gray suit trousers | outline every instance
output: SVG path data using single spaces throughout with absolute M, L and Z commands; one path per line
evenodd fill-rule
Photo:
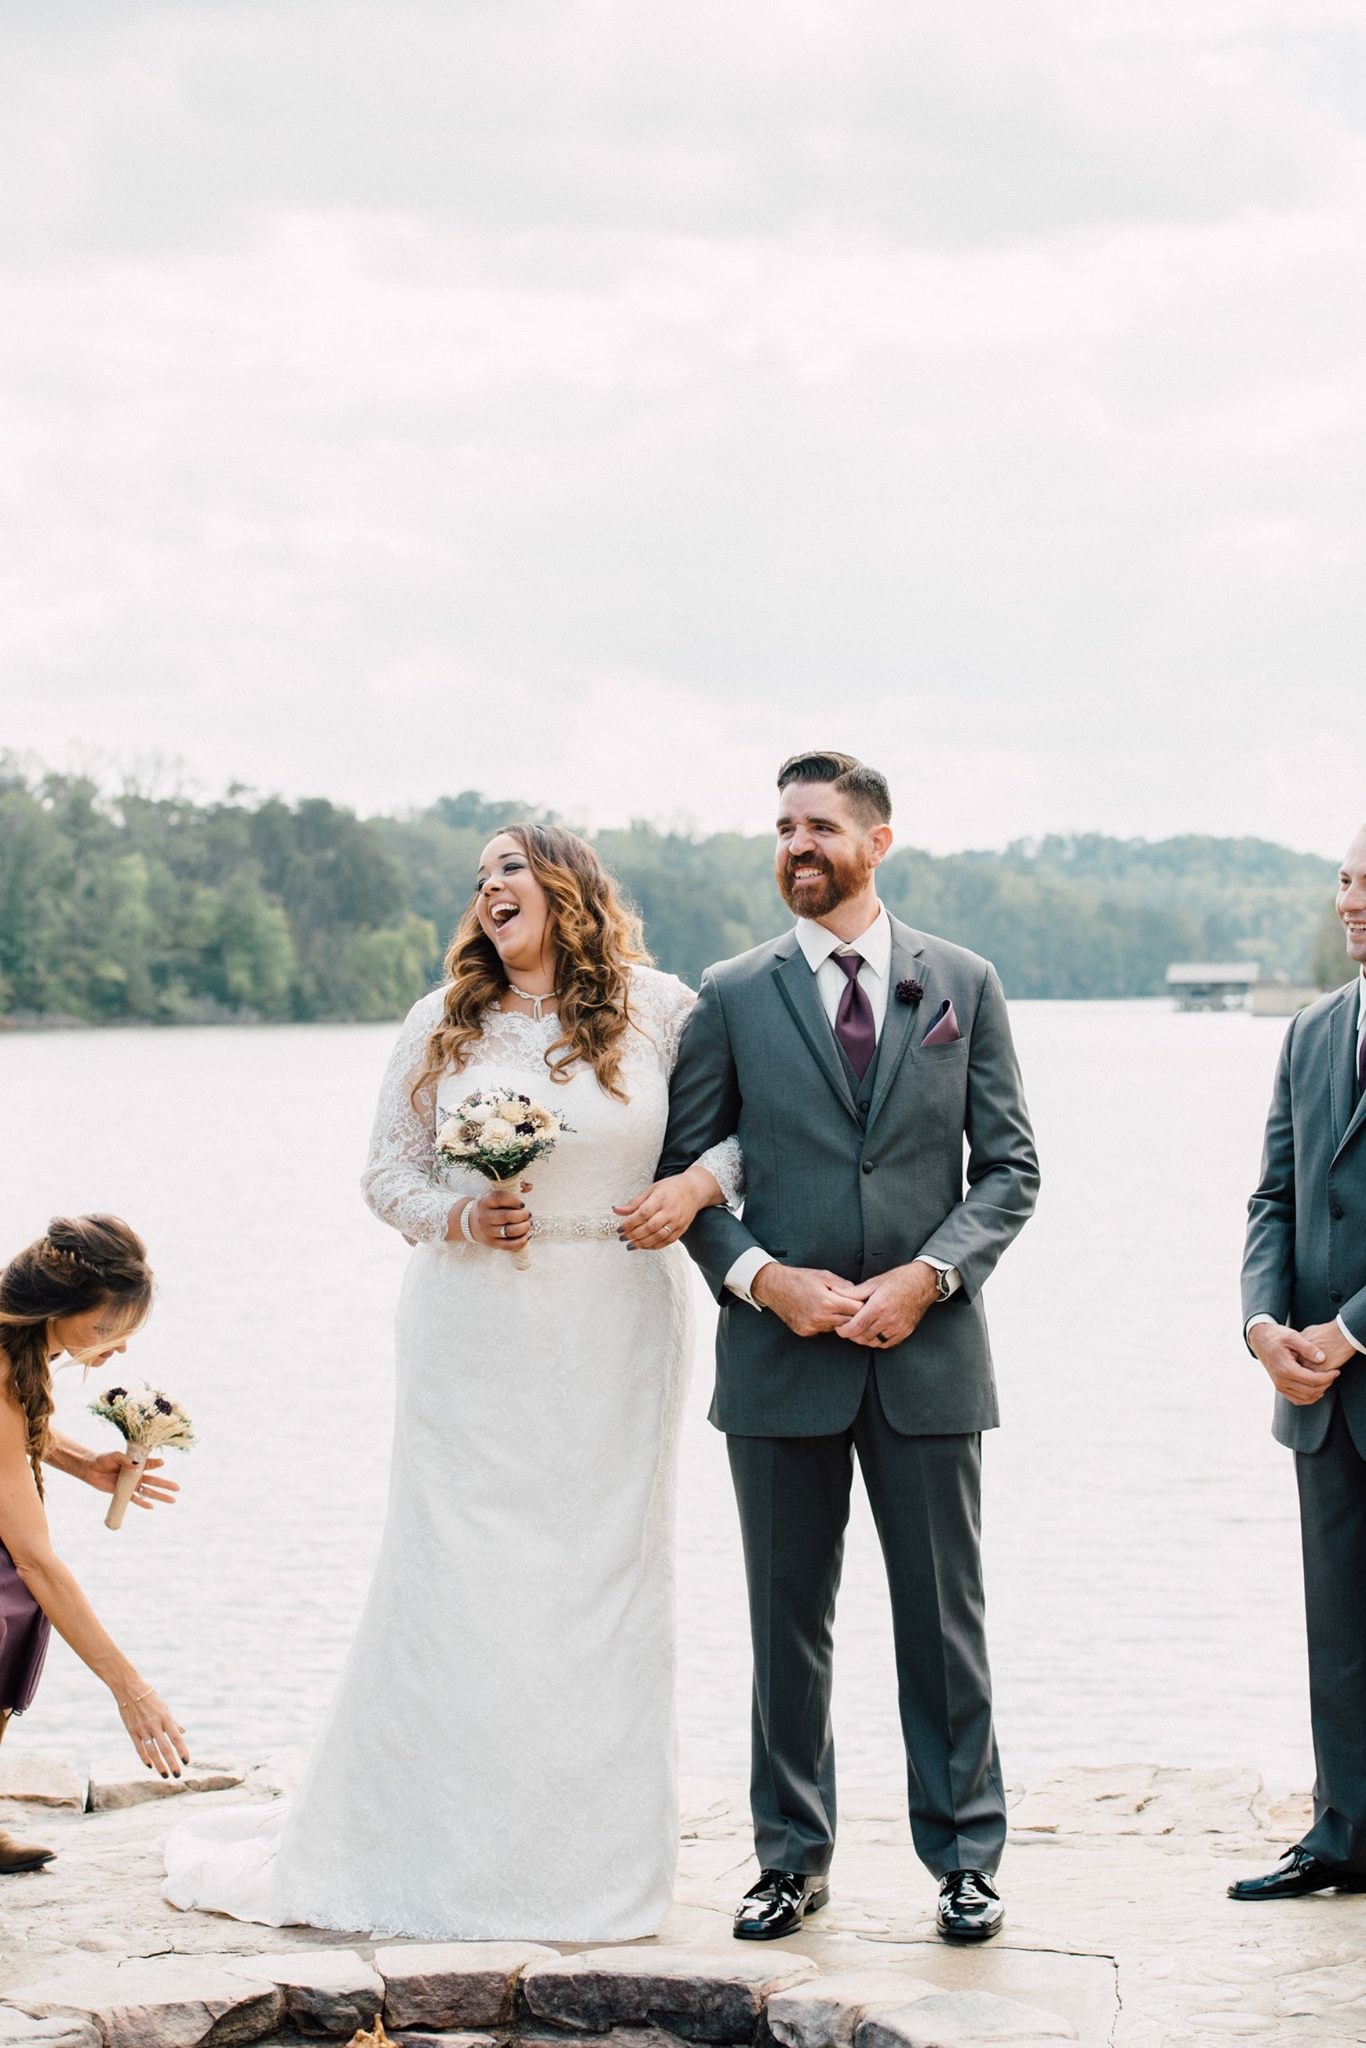
M 980 1437 L 976 1434 L 905 1436 L 889 1426 L 872 1372 L 852 1427 L 835 1435 L 807 1437 L 728 1436 L 727 1444 L 740 1513 L 749 1595 L 754 1664 L 751 1797 L 759 1866 L 820 1874 L 830 1863 L 836 1831 L 835 1758 L 831 1723 L 832 1633 L 856 1453 L 883 1548 L 891 1599 L 913 1841 L 920 1859 L 936 1877 L 957 1868 L 997 1869 L 1006 1836 L 1005 1800 L 993 1726 L 980 1559 Z
M 1366 1573 L 1366 1460 L 1355 1442 L 1340 1400 L 1330 1395 L 1333 1410 L 1326 1437 L 1318 1450 L 1295 1452 L 1301 1511 L 1312 1724 L 1316 1770 L 1313 1824 L 1302 1845 L 1321 1859 L 1366 1874 L 1366 1629 L 1362 1607 Z

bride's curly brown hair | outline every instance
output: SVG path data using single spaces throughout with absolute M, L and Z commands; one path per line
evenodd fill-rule
M 532 874 L 547 894 L 551 942 L 557 951 L 557 999 L 560 1034 L 545 1055 L 553 1082 L 564 1083 L 581 1062 L 592 1066 L 604 1091 L 618 1100 L 627 1100 L 620 1078 L 624 1038 L 632 1023 L 629 998 L 631 965 L 650 963 L 638 915 L 625 903 L 614 880 L 589 844 L 563 827 L 540 824 L 512 824 L 491 835 L 512 837 L 523 849 Z M 459 1068 L 480 1034 L 482 1016 L 503 996 L 509 981 L 495 947 L 477 921 L 477 894 L 459 923 L 443 963 L 448 983 L 441 1020 L 428 1039 L 424 1064 L 411 1089 L 413 1101 L 445 1071 Z

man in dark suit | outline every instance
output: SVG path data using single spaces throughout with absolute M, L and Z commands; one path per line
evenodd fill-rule
M 1038 1169 L 1000 983 L 985 959 L 891 919 L 876 896 L 875 873 L 893 842 L 886 780 L 846 754 L 794 756 L 780 772 L 775 874 L 797 928 L 709 971 L 682 1038 L 661 1171 L 670 1173 L 737 1131 L 747 1176 L 743 1219 L 720 1207 L 701 1212 L 685 1240 L 720 1301 L 713 1422 L 726 1434 L 745 1547 L 754 1657 L 751 1793 L 760 1879 L 735 1916 L 738 1939 L 782 1937 L 826 1902 L 837 1811 L 830 1711 L 832 1622 L 856 1456 L 879 1529 L 891 1595 L 913 1838 L 921 1859 L 940 1880 L 938 1929 L 949 1940 L 989 1939 L 1004 1920 L 993 1878 L 1007 1831 L 993 1727 L 979 1548 L 980 1432 L 998 1421 L 981 1286 L 1034 1207 Z
M 1285 1036 L 1267 1128 L 1261 1179 L 1252 1199 L 1241 1283 L 1246 1340 L 1276 1386 L 1274 1435 L 1295 1452 L 1300 1506 L 1316 1777 L 1313 1826 L 1271 1872 L 1232 1884 L 1229 1895 L 1246 1900 L 1296 1896 L 1325 1889 L 1366 1890 L 1366 1359 L 1366 927 L 1366 825 L 1355 836 L 1340 870 L 1336 905 L 1354 972 L 1350 984 L 1297 1015 Z

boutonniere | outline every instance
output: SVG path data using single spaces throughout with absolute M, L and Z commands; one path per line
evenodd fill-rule
M 895 994 L 898 1001 L 913 1007 L 919 1006 L 926 992 L 923 985 L 917 978 L 909 978 L 896 983 Z

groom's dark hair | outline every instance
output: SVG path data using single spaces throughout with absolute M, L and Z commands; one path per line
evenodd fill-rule
M 830 751 L 810 751 L 788 757 L 778 772 L 777 784 L 780 794 L 793 782 L 827 782 L 846 799 L 868 827 L 891 821 L 892 805 L 888 782 L 880 772 L 845 753 Z

